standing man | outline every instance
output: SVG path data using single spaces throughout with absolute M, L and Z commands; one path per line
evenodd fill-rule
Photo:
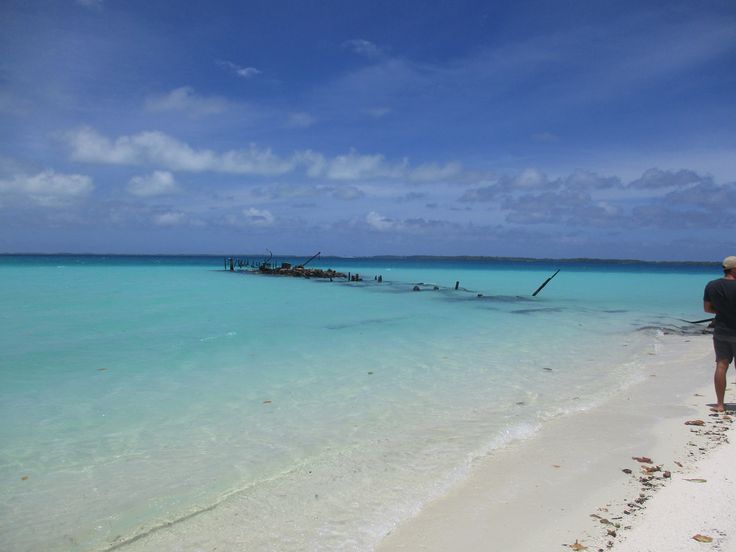
M 705 312 L 716 314 L 714 325 L 714 345 L 716 361 L 714 380 L 717 402 L 712 410 L 716 412 L 725 412 L 724 400 L 726 385 L 726 374 L 731 362 L 736 356 L 736 256 L 729 256 L 724 259 L 722 265 L 725 277 L 709 282 L 706 286 L 704 292 L 704 308 Z

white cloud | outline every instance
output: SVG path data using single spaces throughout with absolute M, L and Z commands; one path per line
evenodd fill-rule
M 381 154 L 365 155 L 352 150 L 348 153 L 330 158 L 311 150 L 297 151 L 288 156 L 280 156 L 267 149 L 251 144 L 248 148 L 218 152 L 207 149 L 196 149 L 160 131 L 147 131 L 132 135 L 125 135 L 112 140 L 87 127 L 65 133 L 64 137 L 71 149 L 72 160 L 95 163 L 141 166 L 152 165 L 172 171 L 205 172 L 266 176 L 282 175 L 302 168 L 312 178 L 323 177 L 331 180 L 348 181 L 379 179 L 409 179 L 415 181 L 437 181 L 460 176 L 463 172 L 461 164 L 452 162 L 444 164 L 429 163 L 412 168 L 407 158 L 397 161 L 389 161 Z
M 516 188 L 526 189 L 533 188 L 537 188 L 547 183 L 547 178 L 545 174 L 537 169 L 526 168 L 513 179 L 513 186 Z
M 271 226 L 274 222 L 275 218 L 270 211 L 253 208 L 246 209 L 242 213 L 245 218 L 246 223 L 253 226 Z
M 0 180 L 0 195 L 18 195 L 29 199 L 39 205 L 49 207 L 62 207 L 77 199 L 81 198 L 89 194 L 94 188 L 92 180 L 89 176 L 76 174 L 61 174 L 51 170 L 46 170 L 34 175 L 16 175 L 10 179 Z
M 153 220 L 156 225 L 163 226 L 175 226 L 183 223 L 186 221 L 184 213 L 177 211 L 169 211 L 162 213 L 158 214 L 153 217 Z
M 226 68 L 239 77 L 244 78 L 250 78 L 256 76 L 262 72 L 254 67 L 244 67 L 227 60 L 221 60 L 216 62 L 220 66 Z
M 128 165 L 142 165 L 153 164 L 172 170 L 197 172 L 208 171 L 238 174 L 269 175 L 284 174 L 294 169 L 297 163 L 298 155 L 289 159 L 280 158 L 268 149 L 260 149 L 253 145 L 243 150 L 229 150 L 220 154 L 206 149 L 196 149 L 161 132 L 155 131 L 148 131 L 133 135 L 120 137 L 112 141 L 90 128 L 82 128 L 66 134 L 66 139 L 72 150 L 71 155 L 74 160 L 97 163 Z
M 178 190 L 174 177 L 170 172 L 164 171 L 155 171 L 149 175 L 139 176 L 135 176 L 129 181 L 128 188 L 129 193 L 137 196 L 148 197 L 176 193 Z
M 374 155 L 361 155 L 352 150 L 349 154 L 338 156 L 332 159 L 329 163 L 326 169 L 326 176 L 331 179 L 338 180 L 352 180 L 378 178 L 397 178 L 403 176 L 406 172 L 408 162 L 405 160 L 398 164 L 391 164 L 386 161 L 383 155 L 378 154 Z
M 373 228 L 380 231 L 386 231 L 394 228 L 396 224 L 394 221 L 374 211 L 371 211 L 366 215 L 365 220 L 368 225 Z
M 181 111 L 192 116 L 200 116 L 217 114 L 225 112 L 231 107 L 231 103 L 224 99 L 219 97 L 205 97 L 198 95 L 192 87 L 184 86 L 175 89 L 166 94 L 149 97 L 145 103 L 146 109 L 153 111 Z

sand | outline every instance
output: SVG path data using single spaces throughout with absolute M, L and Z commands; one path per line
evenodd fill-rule
M 502 550 L 506 552 L 548 550 L 614 550 L 622 552 L 713 550 L 736 551 L 736 445 L 728 442 L 729 431 L 736 422 L 731 416 L 711 415 L 708 405 L 714 399 L 711 383 L 714 363 L 710 336 L 666 336 L 648 357 L 643 372 L 646 380 L 619 391 L 614 397 L 593 409 L 554 420 L 533 437 L 493 453 L 475 463 L 469 478 L 443 497 L 427 505 L 417 516 L 400 524 L 377 546 L 377 552 L 411 551 Z M 698 542 L 691 537 L 699 534 L 713 539 L 710 543 Z M 702 420 L 703 426 L 685 425 L 685 421 Z M 631 457 L 648 457 L 652 463 L 635 461 Z M 733 384 L 725 396 L 733 398 Z

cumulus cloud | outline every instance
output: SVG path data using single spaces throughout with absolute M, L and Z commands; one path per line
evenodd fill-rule
M 614 188 L 623 189 L 624 185 L 618 177 L 605 177 L 589 171 L 577 170 L 566 176 L 550 180 L 545 173 L 533 168 L 528 168 L 515 175 L 504 175 L 494 179 L 487 185 L 471 188 L 465 191 L 459 200 L 463 202 L 488 202 L 515 197 L 518 193 L 564 191 L 585 192 L 595 190 L 602 190 Z
M 219 60 L 215 63 L 220 66 L 228 70 L 237 76 L 241 78 L 251 78 L 261 73 L 262 72 L 254 67 L 244 67 L 227 60 Z
M 165 94 L 152 96 L 146 99 L 145 105 L 147 110 L 154 111 L 180 111 L 192 116 L 203 116 L 223 113 L 231 107 L 231 103 L 223 98 L 217 97 L 207 97 L 198 95 L 192 87 L 184 86 L 172 90 Z
M 370 211 L 364 217 L 336 223 L 335 228 L 339 231 L 346 228 L 352 231 L 389 232 L 396 236 L 407 235 L 427 235 L 431 234 L 444 237 L 463 228 L 463 225 L 445 220 L 427 219 L 420 217 L 392 218 L 381 214 L 375 211 Z M 466 224 L 465 229 L 469 229 Z
M 370 227 L 376 230 L 383 231 L 391 230 L 396 226 L 396 222 L 374 211 L 371 211 L 365 215 L 365 221 L 368 225 Z
M 248 225 L 255 226 L 269 226 L 273 225 L 275 218 L 271 211 L 254 208 L 248 208 L 242 212 L 245 221 Z
M 660 200 L 635 207 L 632 212 L 632 218 L 638 226 L 672 228 L 710 228 L 715 227 L 731 219 L 733 207 L 736 203 L 736 183 L 731 183 L 720 185 L 709 181 L 705 181 L 686 188 L 671 190 Z
M 528 168 L 522 171 L 515 177 L 508 180 L 508 183 L 511 187 L 519 189 L 535 189 L 546 185 L 548 182 L 547 176 L 542 172 L 536 169 Z
M 595 226 L 607 225 L 616 220 L 621 213 L 619 209 L 604 201 L 595 201 L 589 193 L 573 190 L 564 190 L 530 194 L 526 194 L 516 197 L 508 198 L 502 203 L 502 208 L 507 211 L 506 221 L 521 224 L 538 224 L 543 223 L 552 224 L 563 223 L 567 225 L 578 226 L 582 225 Z
M 382 178 L 397 178 L 404 175 L 408 167 L 408 162 L 405 158 L 401 163 L 389 163 L 383 155 L 361 155 L 352 150 L 348 154 L 337 156 L 330 161 L 326 168 L 326 176 L 331 179 L 340 180 L 352 180 Z
M 644 172 L 641 178 L 633 181 L 628 186 L 632 188 L 643 189 L 681 188 L 701 183 L 708 183 L 712 182 L 712 178 L 707 176 L 702 176 L 693 171 L 689 170 L 669 171 L 656 168 L 651 168 Z
M 138 176 L 134 176 L 129 182 L 127 189 L 131 194 L 142 197 L 149 197 L 176 193 L 178 189 L 173 175 L 167 171 L 155 171 L 148 175 Z
M 507 222 L 522 225 L 546 224 L 593 228 L 597 227 L 620 228 L 650 227 L 675 228 L 704 227 L 732 216 L 727 212 L 736 202 L 736 184 L 717 185 L 710 176 L 703 176 L 691 170 L 667 171 L 654 168 L 645 171 L 640 178 L 628 183 L 615 176 L 603 176 L 589 171 L 577 170 L 565 176 L 550 180 L 541 173 L 529 170 L 514 176 L 501 176 L 488 185 L 467 189 L 458 200 L 464 202 L 494 202 L 493 207 L 503 213 Z
M 277 155 L 270 149 L 250 144 L 248 148 L 218 152 L 209 149 L 197 148 L 159 131 L 147 131 L 111 139 L 86 126 L 66 133 L 62 136 L 70 148 L 72 160 L 94 163 L 140 166 L 154 165 L 171 171 L 208 172 L 264 176 L 278 176 L 301 169 L 310 177 L 321 177 L 338 181 L 352 181 L 381 179 L 420 182 L 442 181 L 460 176 L 464 170 L 459 163 L 451 162 L 443 164 L 430 163 L 412 167 L 406 157 L 398 161 L 389 161 L 381 154 L 360 154 L 352 148 L 348 153 L 329 158 L 318 152 L 310 150 L 297 151 L 287 156 Z
M 618 177 L 606 177 L 590 171 L 577 170 L 566 177 L 560 179 L 555 183 L 557 188 L 580 190 L 598 190 L 614 188 L 620 188 L 624 185 Z
M 382 51 L 377 45 L 370 41 L 363 39 L 354 39 L 343 42 L 342 47 L 349 50 L 358 55 L 370 58 L 375 58 L 382 55 Z
M 89 176 L 76 174 L 62 174 L 48 169 L 34 175 L 16 175 L 11 178 L 0 180 L 0 194 L 4 195 L 26 197 L 36 204 L 46 207 L 62 207 L 91 193 L 94 188 L 92 180 Z
M 166 134 L 156 131 L 148 131 L 111 140 L 90 128 L 85 127 L 66 134 L 66 140 L 71 148 L 71 155 L 74 160 L 87 162 L 126 165 L 157 165 L 171 170 L 197 172 L 209 171 L 238 174 L 267 175 L 284 174 L 294 169 L 297 164 L 298 158 L 284 159 L 272 153 L 270 149 L 261 149 L 253 145 L 243 150 L 230 150 L 220 153 L 205 149 L 196 149 Z

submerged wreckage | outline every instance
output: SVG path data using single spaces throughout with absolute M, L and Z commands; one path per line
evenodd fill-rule
M 234 271 L 236 266 L 239 268 L 248 268 L 259 273 L 278 276 L 287 276 L 307 278 L 323 278 L 325 279 L 342 278 L 348 279 L 350 275 L 330 269 L 312 268 L 306 268 L 307 264 L 316 258 L 320 256 L 321 252 L 318 252 L 303 263 L 297 265 L 293 265 L 288 262 L 283 262 L 278 266 L 272 262 L 273 255 L 269 250 L 269 257 L 257 264 L 251 264 L 246 260 L 231 258 L 225 259 L 225 265 L 230 271 Z

